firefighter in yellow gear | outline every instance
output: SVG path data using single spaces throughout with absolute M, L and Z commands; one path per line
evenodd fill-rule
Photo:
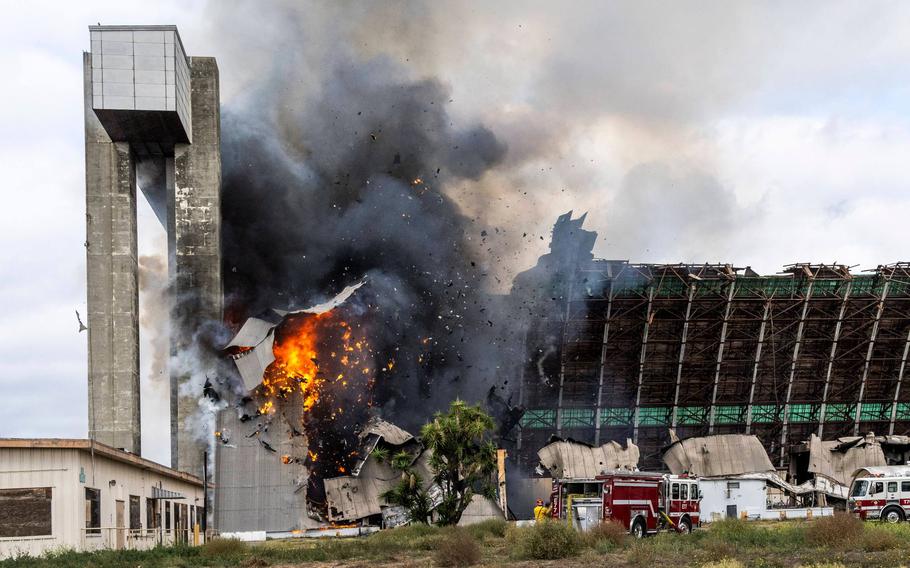
M 533 512 L 535 521 L 540 522 L 545 520 L 549 518 L 551 510 L 548 502 L 545 505 L 542 499 L 538 499 L 534 508 Z

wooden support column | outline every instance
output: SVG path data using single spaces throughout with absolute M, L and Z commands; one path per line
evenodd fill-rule
M 613 289 L 613 280 L 611 277 L 608 295 L 608 300 L 603 331 L 601 356 L 600 357 L 599 380 L 595 418 L 595 435 L 594 442 L 595 446 L 600 445 L 600 438 L 603 388 L 605 372 L 605 366 L 611 319 L 612 315 Z
M 894 431 L 898 403 L 903 379 L 906 367 L 908 357 L 908 353 L 910 353 L 910 330 L 908 330 L 908 334 L 905 341 L 897 382 L 892 403 L 888 435 L 893 435 Z
M 687 338 L 690 321 L 692 305 L 696 289 L 696 285 L 690 282 L 683 329 L 680 340 L 680 347 L 677 367 L 675 388 L 671 422 L 673 428 L 676 428 L 678 423 L 678 406 L 680 389 L 682 377 L 683 364 L 685 359 L 685 355 Z
M 842 300 L 827 363 L 825 376 L 825 380 L 819 417 L 819 425 L 817 431 L 817 436 L 821 439 L 823 435 L 826 416 L 831 377 L 844 318 L 852 287 L 852 281 L 847 281 Z
M 652 311 L 655 292 L 655 288 L 652 282 L 648 289 L 648 296 L 646 312 L 646 318 L 644 326 L 640 356 L 635 405 L 633 419 L 633 442 L 637 443 L 639 430 L 640 418 L 641 393 L 642 389 L 644 366 L 646 358 L 649 331 L 651 320 L 653 315 Z
M 882 287 L 882 292 L 877 303 L 875 317 L 865 359 L 855 413 L 855 417 L 853 435 L 857 437 L 859 430 L 859 426 L 864 395 L 873 353 L 886 297 L 891 280 L 886 280 Z
M 733 299 L 735 291 L 735 281 L 730 281 L 722 324 L 719 344 L 715 364 L 715 369 L 709 418 L 709 435 L 713 434 L 716 417 L 716 408 L 718 387 L 726 340 Z
M 793 384 L 795 376 L 801 344 L 802 344 L 806 318 L 814 284 L 814 280 L 810 280 L 808 285 L 803 303 L 799 322 L 791 359 L 787 390 L 786 394 L 782 420 L 783 424 L 781 434 L 781 443 L 779 459 L 779 466 L 782 466 L 786 455 L 786 443 L 789 425 L 789 413 Z
M 571 306 L 576 275 L 573 270 L 569 283 L 566 304 L 565 318 L 563 324 L 563 331 L 560 352 L 560 363 L 559 386 L 556 425 L 557 435 L 562 436 L 563 400 L 563 393 L 565 377 L 565 353 L 568 342 L 568 335 L 569 319 L 571 315 Z
M 763 350 L 764 338 L 770 313 L 771 303 L 772 299 L 768 298 L 765 303 L 763 315 L 760 326 L 758 341 L 753 361 L 753 368 L 748 405 L 746 416 L 746 434 L 751 433 L 752 415 L 757 379 L 762 352 Z

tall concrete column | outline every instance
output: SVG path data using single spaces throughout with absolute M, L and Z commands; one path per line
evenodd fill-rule
M 135 158 L 128 142 L 113 142 L 92 110 L 92 54 L 85 53 L 84 61 L 86 183 L 86 213 L 88 364 L 89 436 L 100 442 L 138 454 L 141 450 L 140 417 L 137 239 Z
M 176 144 L 174 150 L 174 182 L 168 224 L 173 276 L 173 305 L 172 350 L 177 353 L 189 347 L 200 326 L 208 322 L 220 322 L 222 318 L 222 281 L 221 277 L 220 206 L 221 179 L 219 77 L 216 59 L 208 57 L 190 57 L 191 108 L 193 139 L 192 144 Z M 176 426 L 172 434 L 172 467 L 201 476 L 203 455 L 206 443 L 213 433 L 205 429 L 185 427 L 187 420 L 199 411 L 198 402 L 202 395 L 199 381 L 187 385 L 191 377 L 177 373 L 171 376 L 172 424 Z
M 84 55 L 87 211 L 90 434 L 99 441 L 140 453 L 138 283 L 136 224 L 137 169 L 141 175 L 141 186 L 160 221 L 168 228 L 172 355 L 183 358 L 171 368 L 171 430 L 172 466 L 198 476 L 202 474 L 203 452 L 212 435 L 198 407 L 205 378 L 186 370 L 212 368 L 209 349 L 196 333 L 208 323 L 221 321 L 222 307 L 220 245 L 220 119 L 218 70 L 214 58 L 187 57 L 175 26 L 90 26 L 91 52 Z

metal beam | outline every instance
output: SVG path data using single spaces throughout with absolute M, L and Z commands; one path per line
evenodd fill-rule
M 683 364 L 685 357 L 687 337 L 690 322 L 691 310 L 696 288 L 695 283 L 690 283 L 683 329 L 680 340 L 680 348 L 677 367 L 676 380 L 671 422 L 673 428 L 677 428 L 679 395 L 682 377 Z
M 844 292 L 836 324 L 833 338 L 826 369 L 822 400 L 819 417 L 819 425 L 817 431 L 817 436 L 821 439 L 823 436 L 827 408 L 831 377 L 844 318 L 852 287 L 852 280 L 848 280 Z
M 525 401 L 525 369 L 526 361 L 524 357 L 522 360 L 519 371 L 520 380 L 519 381 L 519 408 L 526 408 Z M 521 451 L 522 445 L 522 440 L 523 428 L 519 423 L 518 432 L 516 438 L 516 449 Z M 528 344 L 528 331 L 526 328 L 523 337 L 522 349 L 526 352 Z
M 758 341 L 753 361 L 753 369 L 746 419 L 746 433 L 749 434 L 751 430 L 752 420 L 752 411 L 759 367 L 763 346 L 765 333 L 770 313 L 771 299 L 769 298 L 766 302 L 760 326 Z
M 720 335 L 720 339 L 715 364 L 715 369 L 710 410 L 709 415 L 709 435 L 713 433 L 715 423 L 717 394 L 721 369 L 725 347 L 726 340 L 729 321 L 735 289 L 735 281 L 731 281 L 729 287 Z
M 600 360 L 599 379 L 595 418 L 595 433 L 594 442 L 595 446 L 600 445 L 601 416 L 602 410 L 602 396 L 603 390 L 607 349 L 612 312 L 613 294 L 613 279 L 611 279 L 608 294 L 608 301 L 602 339 L 602 347 Z
M 789 410 L 793 384 L 805 327 L 805 322 L 814 283 L 814 280 L 809 280 L 809 282 L 803 304 L 792 354 L 786 395 L 782 418 L 783 424 L 781 432 L 781 443 L 779 459 L 779 465 L 782 466 L 786 455 L 786 445 L 789 423 Z
M 636 395 L 633 423 L 633 442 L 637 443 L 639 429 L 641 396 L 644 366 L 646 357 L 649 331 L 651 320 L 653 315 L 652 310 L 655 289 L 653 282 L 649 287 L 645 322 L 642 339 Z
M 858 435 L 862 407 L 866 384 L 871 363 L 872 356 L 884 307 L 884 303 L 888 290 L 890 284 L 890 280 L 886 280 L 882 287 L 882 292 L 877 303 L 875 318 L 872 329 L 865 359 L 855 413 L 855 417 L 853 433 L 854 436 Z
M 908 330 L 908 334 L 906 339 L 899 370 L 898 378 L 892 403 L 888 435 L 893 435 L 896 418 L 897 407 L 899 399 L 902 382 L 910 349 L 910 330 Z
M 569 320 L 571 313 L 571 306 L 576 273 L 573 271 L 570 278 L 566 300 L 566 306 L 561 345 L 560 350 L 560 369 L 559 382 L 558 401 L 556 423 L 557 435 L 561 436 L 562 432 L 563 396 L 563 391 L 565 375 L 565 353 L 568 342 L 568 332 Z

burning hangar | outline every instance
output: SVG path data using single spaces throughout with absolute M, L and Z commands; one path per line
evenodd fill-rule
M 910 263 L 896 263 L 854 275 L 847 266 L 801 263 L 769 276 L 728 264 L 642 264 L 593 257 L 596 234 L 569 213 L 557 218 L 548 252 L 533 268 L 516 276 L 508 301 L 520 315 L 509 323 L 527 329 L 513 367 L 495 381 L 518 386 L 508 403 L 500 433 L 520 471 L 532 472 L 542 449 L 555 437 L 591 445 L 589 465 L 605 460 L 645 469 L 665 469 L 660 457 L 671 442 L 671 428 L 681 439 L 719 434 L 754 434 L 778 470 L 790 466 L 791 450 L 807 441 L 910 434 L 910 391 L 902 386 L 910 344 Z M 220 119 L 217 66 L 213 58 L 187 57 L 174 26 L 92 26 L 92 51 L 85 54 L 85 93 L 90 439 L 140 454 L 136 189 L 143 191 L 167 231 L 172 302 L 171 354 L 190 349 L 202 321 L 222 324 Z M 375 361 L 364 330 L 347 315 L 345 303 L 359 285 L 346 289 L 331 303 L 295 313 L 277 310 L 249 320 L 226 347 L 243 380 L 233 393 L 241 402 L 218 414 L 215 470 L 203 473 L 207 443 L 190 425 L 210 384 L 195 390 L 185 371 L 171 368 L 172 467 L 217 481 L 214 519 L 219 530 L 292 530 L 365 512 L 376 516 L 377 479 L 388 474 L 369 460 L 370 443 L 411 444 L 410 436 L 369 435 L 369 398 L 375 376 L 391 370 L 395 361 Z M 307 355 L 287 369 L 288 357 L 274 365 L 282 328 L 289 342 L 318 321 L 331 345 L 344 350 L 336 360 Z M 332 398 L 318 399 L 317 366 L 329 378 L 358 386 L 330 395 L 358 397 L 352 413 L 337 421 Z M 303 413 L 332 426 L 333 440 L 319 439 L 304 429 Z M 571 468 L 579 449 L 551 447 L 554 463 Z M 271 405 L 293 391 L 295 403 L 276 413 Z M 327 518 L 307 510 L 313 499 L 322 500 Z M 362 487 L 370 487 L 361 504 L 351 496 Z M 371 470 L 380 471 L 376 479 L 357 477 Z M 314 345 L 294 345 L 305 353 Z
M 910 390 L 902 388 L 910 344 L 910 263 L 885 264 L 870 272 L 853 274 L 847 266 L 802 263 L 786 266 L 781 274 L 766 276 L 728 264 L 637 264 L 622 260 L 595 259 L 592 252 L 597 233 L 582 228 L 584 217 L 572 220 L 570 212 L 556 221 L 549 253 L 515 280 L 512 293 L 522 295 L 529 316 L 525 360 L 521 367 L 520 405 L 526 409 L 515 439 L 520 462 L 536 464 L 536 453 L 553 435 L 598 445 L 610 440 L 632 440 L 640 447 L 642 468 L 661 468 L 661 452 L 670 443 L 669 428 L 682 438 L 727 433 L 756 434 L 778 468 L 787 466 L 791 447 L 811 438 L 832 439 L 869 433 L 902 435 L 910 433 Z

